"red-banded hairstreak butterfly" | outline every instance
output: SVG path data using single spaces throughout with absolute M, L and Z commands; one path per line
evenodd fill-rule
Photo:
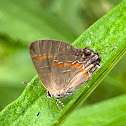
M 36 69 L 40 79 L 47 90 L 47 97 L 51 98 L 53 96 L 57 97 L 56 102 L 57 106 L 60 108 L 58 104 L 58 102 L 62 104 L 64 106 L 62 102 L 59 99 L 67 95 L 71 95 L 73 90 L 74 90 L 80 87 L 80 86 L 88 81 L 91 75 L 94 71 L 100 67 L 99 62 L 100 64 L 101 59 L 99 56 L 99 54 L 88 48 L 81 48 L 83 49 L 76 48 L 71 45 L 64 42 L 53 40 L 39 40 L 32 43 L 31 42 L 30 48 L 30 52 L 33 63 Z

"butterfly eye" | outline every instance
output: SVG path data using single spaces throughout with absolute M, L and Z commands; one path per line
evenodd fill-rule
M 91 51 L 87 50 L 86 50 L 84 54 L 86 56 L 90 56 L 91 55 Z

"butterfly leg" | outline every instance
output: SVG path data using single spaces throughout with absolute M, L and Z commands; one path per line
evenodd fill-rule
M 59 99 L 63 97 L 58 97 L 56 100 L 56 104 L 60 110 L 62 110 L 58 103 L 60 103 L 64 108 L 64 105 Z
M 59 102 L 64 108 L 64 105 L 59 99 L 64 97 L 58 97 L 56 100 L 56 104 L 60 110 L 62 110 L 60 106 L 59 107 Z M 72 92 L 68 92 L 64 94 L 65 96 L 74 94 L 77 94 Z
M 69 95 L 76 94 L 72 92 L 68 92 L 64 94 L 67 95 Z

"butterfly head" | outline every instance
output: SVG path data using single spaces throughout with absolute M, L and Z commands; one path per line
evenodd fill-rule
M 82 52 L 82 57 L 84 61 L 87 61 L 91 64 L 97 65 L 98 64 L 101 62 L 101 56 L 100 58 L 99 53 L 97 53 L 92 50 L 88 48 L 83 48 L 82 50 L 83 54 Z

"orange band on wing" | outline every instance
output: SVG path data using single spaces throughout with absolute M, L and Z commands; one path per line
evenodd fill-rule
M 39 58 L 39 56 L 35 56 L 36 60 L 40 59 Z
M 67 66 L 71 66 L 72 65 L 72 67 L 79 67 L 83 65 L 83 63 L 74 62 L 76 63 L 72 64 L 73 63 L 69 61 L 70 62 L 63 63 L 59 63 L 56 61 L 54 61 L 54 66 L 59 66 L 60 67 Z
M 59 63 L 56 61 L 54 61 L 54 66 L 60 66 L 58 67 L 68 66 L 72 65 L 72 62 L 63 63 Z
M 54 57 L 55 59 L 56 55 L 48 55 L 48 58 L 53 58 Z
M 79 67 L 83 64 L 81 63 L 75 62 L 72 66 L 73 67 Z
M 58 64 L 58 62 L 56 61 L 54 61 L 54 66 L 57 66 Z
M 48 58 L 52 58 L 54 56 L 52 55 L 48 55 Z
M 81 71 L 79 72 L 86 72 L 85 76 L 87 77 L 85 78 L 89 78 L 89 76 L 88 69 L 84 69 L 83 71 L 82 66 L 79 70 Z
M 64 63 L 59 63 L 58 65 L 59 67 L 63 67 L 64 65 Z
M 72 65 L 72 62 L 68 62 L 63 64 L 65 65 L 63 66 L 68 66 Z
M 47 57 L 47 55 L 42 55 L 44 56 L 40 56 L 39 59 L 40 60 L 48 58 Z
M 47 58 L 47 55 L 42 55 L 44 56 L 35 56 L 36 60 L 41 60 Z
M 89 74 L 90 73 L 86 72 L 86 78 L 89 78 Z
M 82 72 L 86 71 L 81 68 L 83 67 L 79 68 L 79 71 Z
M 88 72 L 88 69 L 83 69 L 82 66 L 79 70 L 81 71 L 79 72 Z
M 41 56 L 35 56 L 36 60 L 40 60 L 45 59 L 47 58 L 47 55 L 43 55 Z M 56 55 L 48 55 L 48 58 L 52 58 L 54 57 L 55 59 Z

